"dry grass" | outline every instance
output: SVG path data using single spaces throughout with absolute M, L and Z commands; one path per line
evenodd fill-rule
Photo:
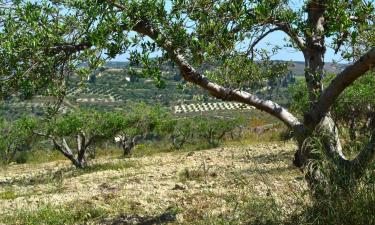
M 249 223 L 253 221 L 263 223 L 259 218 L 280 219 L 295 210 L 298 203 L 298 197 L 306 188 L 300 173 L 291 164 L 295 146 L 290 143 L 276 143 L 249 145 L 245 147 L 227 147 L 194 152 L 164 153 L 130 159 L 112 159 L 106 158 L 94 161 L 90 170 L 77 173 L 71 172 L 70 165 L 65 160 L 51 163 L 11 166 L 0 173 L 0 209 L 0 222 L 14 224 L 32 224 L 36 221 L 47 224 L 59 223 L 70 224 L 78 223 L 99 224 L 115 224 L 115 222 L 173 221 L 180 224 L 205 223 L 204 221 L 212 221 L 212 223 Z M 50 175 L 50 171 L 60 171 L 49 177 L 47 182 L 22 183 L 20 177 L 38 178 Z M 261 211 L 258 215 L 254 211 L 271 206 L 277 210 L 277 214 L 263 214 L 268 211 Z M 48 220 L 48 216 L 60 211 L 60 217 Z M 66 217 L 77 218 L 86 214 L 83 220 L 66 220 Z M 20 180 L 20 182 L 9 182 L 13 180 Z

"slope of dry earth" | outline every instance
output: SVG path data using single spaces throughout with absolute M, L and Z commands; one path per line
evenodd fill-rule
M 306 189 L 301 173 L 291 165 L 295 145 L 288 143 L 267 143 L 241 147 L 229 147 L 193 152 L 182 152 L 162 153 L 140 158 L 124 159 L 100 159 L 93 163 L 97 165 L 122 165 L 76 173 L 72 167 L 67 162 L 63 161 L 37 165 L 16 165 L 0 171 L 0 218 L 11 215 L 19 211 L 30 211 L 37 210 L 45 205 L 57 206 L 81 203 L 102 209 L 107 213 L 105 217 L 90 222 L 94 224 L 126 224 L 130 217 L 124 215 L 136 215 L 133 220 L 144 215 L 150 217 L 160 215 L 169 210 L 173 209 L 177 214 L 171 223 L 193 223 L 214 217 L 223 217 L 229 220 L 231 216 L 236 217 L 234 212 L 250 198 L 265 198 L 272 197 L 282 213 L 287 214 L 296 208 L 300 194 Z M 43 177 L 49 177 L 45 181 Z

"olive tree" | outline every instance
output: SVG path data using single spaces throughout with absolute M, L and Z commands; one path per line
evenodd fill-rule
M 159 106 L 148 106 L 142 103 L 131 107 L 124 115 L 124 122 L 122 128 L 118 131 L 116 136 L 117 140 L 120 144 L 123 150 L 124 156 L 131 156 L 132 151 L 139 141 L 146 138 L 148 135 L 153 134 L 159 133 L 158 131 L 162 125 L 163 122 L 168 115 L 168 114 L 164 109 Z
M 368 143 L 358 155 L 351 159 L 344 155 L 337 127 L 332 118 L 330 110 L 343 91 L 373 68 L 375 61 L 375 48 L 372 42 L 354 53 L 348 46 L 356 46 L 359 36 L 365 33 L 367 37 L 374 37 L 374 4 L 372 0 L 357 1 L 335 0 L 306 0 L 300 6 L 286 0 L 245 0 L 223 1 L 197 0 L 173 0 L 169 1 L 157 0 L 75 0 L 33 1 L 10 1 L 1 13 L 1 53 L 2 58 L 1 75 L 1 91 L 12 90 L 29 90 L 57 79 L 63 72 L 75 70 L 79 73 L 85 73 L 90 68 L 97 66 L 101 60 L 113 58 L 117 55 L 130 51 L 130 60 L 145 68 L 146 74 L 154 76 L 158 84 L 162 86 L 162 73 L 157 69 L 158 63 L 166 59 L 174 62 L 184 80 L 199 86 L 215 97 L 227 101 L 235 101 L 250 105 L 273 116 L 281 121 L 292 130 L 299 148 L 296 153 L 294 162 L 296 166 L 303 168 L 314 155 L 311 148 L 303 144 L 310 138 L 318 134 L 325 152 L 334 163 L 357 177 L 361 176 L 364 170 L 375 158 L 375 136 L 373 132 Z M 283 48 L 291 47 L 302 53 L 305 61 L 305 80 L 308 103 L 304 109 L 303 118 L 298 117 L 276 102 L 260 98 L 253 93 L 251 87 L 275 76 L 279 76 L 285 72 L 285 65 L 270 61 L 270 53 L 258 47 L 264 38 L 274 32 L 284 32 L 288 37 Z M 323 85 L 325 57 L 326 51 L 330 47 L 348 59 L 359 54 L 359 58 L 334 77 L 328 85 Z M 206 71 L 207 65 L 217 66 Z M 159 55 L 157 61 L 149 57 Z M 87 67 L 81 67 L 82 63 L 86 63 Z M 31 83 L 29 77 L 35 78 Z
M 221 140 L 227 135 L 230 134 L 231 137 L 234 138 L 233 131 L 241 126 L 244 122 L 243 118 L 240 117 L 236 118 L 212 116 L 206 115 L 207 116 L 201 115 L 200 116 L 167 118 L 167 120 L 162 123 L 162 134 L 169 136 L 175 149 L 181 149 L 186 143 L 194 141 L 202 140 L 207 141 L 208 145 L 214 146 L 218 145 Z
M 13 121 L 8 121 L 4 119 L 0 119 L 0 154 L 2 161 L 8 164 L 14 161 L 16 156 L 17 152 L 31 150 L 31 144 L 33 139 L 33 135 L 32 131 L 36 125 L 36 119 L 24 117 Z
M 175 123 L 171 123 L 172 127 L 171 132 L 171 138 L 173 146 L 177 149 L 181 149 L 193 136 L 193 133 L 194 135 L 196 129 L 196 125 L 197 125 L 193 119 L 189 118 L 182 118 L 172 121 Z
M 125 122 L 124 116 L 121 112 L 107 113 L 103 113 L 95 111 L 74 111 L 51 119 L 43 124 L 39 128 L 34 131 L 35 134 L 45 137 L 52 141 L 54 148 L 55 149 L 60 152 L 78 168 L 85 168 L 87 164 L 87 156 L 89 149 L 93 150 L 97 144 L 113 138 L 117 132 L 123 129 Z
M 235 129 L 239 127 L 243 123 L 243 119 L 241 118 L 235 118 L 215 117 L 211 118 L 201 116 L 203 117 L 200 117 L 196 118 L 196 131 L 197 135 L 207 141 L 211 146 L 217 146 L 219 143 L 224 137 L 226 135 L 230 133 Z

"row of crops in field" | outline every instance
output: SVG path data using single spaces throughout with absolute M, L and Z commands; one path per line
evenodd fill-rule
M 80 98 L 76 99 L 76 102 L 79 103 L 112 103 L 116 102 L 115 98 L 111 96 L 108 98 Z
M 80 95 L 95 95 L 102 96 L 107 99 L 109 99 L 110 102 L 122 100 L 122 96 L 119 94 L 115 92 L 113 88 L 109 88 L 104 86 L 95 86 L 93 87 L 87 87 L 83 88 L 77 87 L 73 87 L 67 90 L 66 94 L 69 97 Z M 97 98 L 100 99 L 104 99 L 102 98 Z
M 210 102 L 208 103 L 202 103 L 188 104 L 184 104 L 176 106 L 173 107 L 173 112 L 176 113 L 183 113 L 200 112 L 210 111 L 231 110 L 251 110 L 255 108 L 241 103 L 229 102 Z

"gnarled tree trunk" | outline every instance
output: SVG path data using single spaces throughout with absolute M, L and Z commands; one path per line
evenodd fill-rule
M 137 135 L 133 137 L 130 137 L 126 135 L 121 135 L 120 138 L 120 143 L 123 150 L 123 155 L 126 157 L 130 156 L 132 153 L 132 151 L 136 145 L 138 141 L 141 137 L 140 135 Z
M 77 145 L 75 150 L 76 154 L 76 156 L 65 138 L 58 138 L 52 135 L 50 135 L 42 133 L 34 132 L 34 134 L 45 137 L 49 138 L 53 143 L 55 149 L 62 153 L 65 157 L 71 161 L 73 165 L 77 167 L 82 169 L 86 167 L 87 165 L 87 152 L 89 148 L 90 147 L 96 142 L 100 140 L 102 138 L 101 136 L 97 136 L 87 137 L 87 135 L 83 132 L 79 132 L 76 136 L 76 145 Z
M 325 75 L 324 70 L 324 55 L 326 51 L 324 33 L 325 17 L 324 19 L 325 6 L 325 2 L 321 0 L 313 0 L 308 3 L 307 8 L 308 17 L 307 22 L 308 27 L 305 32 L 305 38 L 306 42 L 304 50 L 302 48 L 305 60 L 305 78 L 307 86 L 310 105 L 310 109 L 314 108 L 319 98 L 323 92 L 323 85 L 322 81 Z M 296 154 L 296 157 L 294 161 L 296 166 L 302 166 L 306 164 L 308 159 L 312 157 L 312 152 L 308 149 L 302 149 L 306 140 L 314 131 L 322 133 L 332 138 L 324 138 L 322 141 L 324 142 L 324 146 L 331 146 L 327 150 L 328 153 L 334 155 L 338 155 L 344 159 L 337 126 L 328 111 L 318 122 L 313 120 L 307 112 L 303 121 L 306 128 L 307 128 L 298 140 L 298 144 L 299 148 Z

